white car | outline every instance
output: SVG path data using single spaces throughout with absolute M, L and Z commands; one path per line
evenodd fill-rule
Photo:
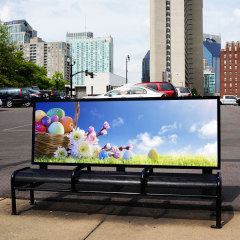
M 149 88 L 141 86 L 132 86 L 134 85 L 127 86 L 127 85 L 115 89 L 108 92 L 107 93 L 92 97 L 91 96 L 83 98 L 125 98 L 144 97 L 166 97 L 166 93 L 159 92 Z
M 188 97 L 192 96 L 192 94 L 189 88 L 185 87 L 176 87 L 176 88 L 178 92 L 178 96 L 181 97 Z

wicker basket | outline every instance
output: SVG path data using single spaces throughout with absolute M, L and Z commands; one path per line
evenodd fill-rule
M 67 150 L 70 145 L 70 140 L 67 134 L 58 134 L 40 133 L 36 133 L 35 136 L 35 155 L 36 157 L 45 156 L 50 157 L 54 156 L 54 152 L 56 151 L 58 147 L 63 147 Z M 79 104 L 79 102 L 76 102 L 75 105 L 75 116 L 73 125 L 75 130 L 77 127 L 77 123 L 80 111 Z

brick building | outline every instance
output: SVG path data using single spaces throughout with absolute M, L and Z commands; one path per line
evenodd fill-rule
M 224 95 L 235 95 L 239 97 L 240 97 L 240 42 L 227 42 L 226 45 L 225 49 L 222 49 L 220 53 L 220 68 L 221 74 L 220 72 L 221 92 L 221 97 Z

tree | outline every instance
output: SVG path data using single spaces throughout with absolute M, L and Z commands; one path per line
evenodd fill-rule
M 17 50 L 17 46 L 9 42 L 8 28 L 2 24 L 0 20 L 0 87 L 24 87 L 36 85 L 41 89 L 50 89 L 51 87 L 50 79 L 47 76 L 47 72 L 45 68 L 39 66 L 34 63 L 25 61 L 23 56 L 23 52 Z
M 65 81 L 62 74 L 63 73 L 61 73 L 57 71 L 56 70 L 54 75 L 53 75 L 51 80 L 50 81 L 50 82 L 52 86 L 52 90 L 58 90 L 63 91 L 65 90 L 65 86 L 67 83 L 66 79 Z
M 191 90 L 192 96 L 200 96 L 200 95 L 197 90 L 198 89 L 192 88 Z

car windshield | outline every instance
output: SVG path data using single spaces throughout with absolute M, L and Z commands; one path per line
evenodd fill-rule
M 161 90 L 164 91 L 170 91 L 174 90 L 174 88 L 172 84 L 168 83 L 160 83 Z
M 122 95 L 130 94 L 129 93 L 130 89 L 128 88 L 120 88 L 118 89 L 113 90 L 106 94 L 104 95 L 107 96 Z
M 153 92 L 158 93 L 159 93 L 159 91 L 149 87 L 144 87 L 147 89 Z
M 190 90 L 187 88 L 179 88 L 180 92 L 183 93 L 190 93 Z

